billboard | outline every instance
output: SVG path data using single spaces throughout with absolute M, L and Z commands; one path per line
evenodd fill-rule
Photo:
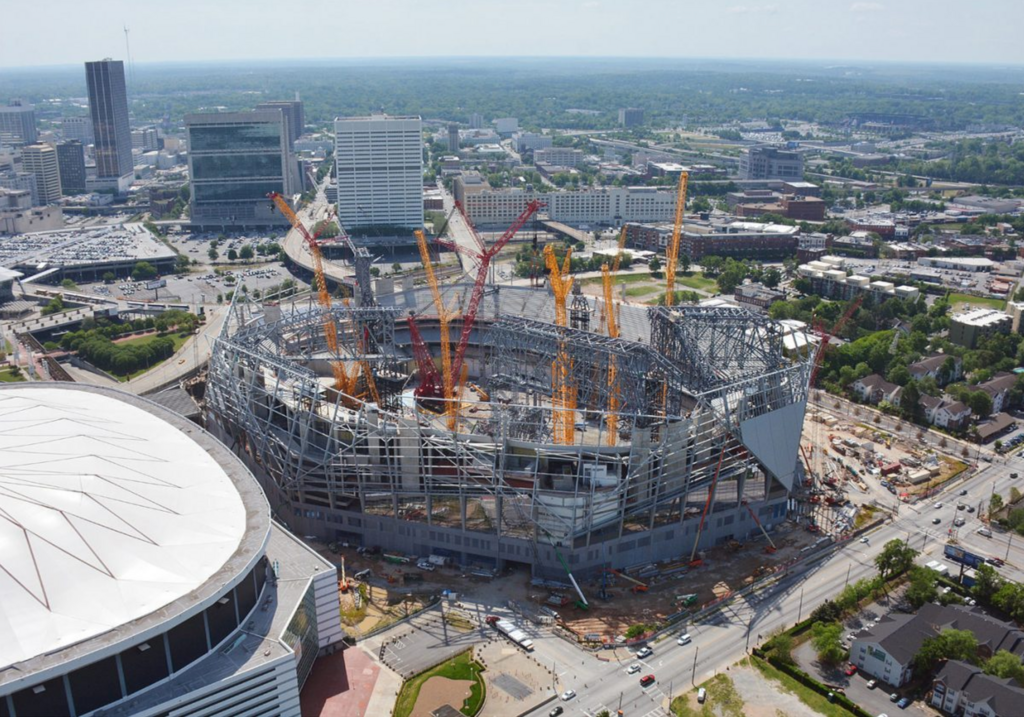
M 146 282 L 145 287 L 146 290 L 155 290 L 166 287 L 166 279 L 157 279 Z

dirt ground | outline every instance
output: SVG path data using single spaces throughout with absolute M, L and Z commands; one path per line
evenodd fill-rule
M 459 709 L 461 708 L 464 700 L 469 697 L 474 682 L 470 680 L 454 680 L 444 677 L 435 676 L 427 680 L 421 688 L 415 705 L 410 717 L 430 717 L 433 711 L 447 704 Z
M 777 717 L 781 715 L 788 717 L 819 717 L 820 714 L 803 703 L 794 695 L 783 691 L 778 683 L 766 678 L 754 668 L 734 665 L 730 668 L 729 675 L 738 694 L 745 704 L 743 710 L 745 717 Z M 696 694 L 691 696 L 693 706 L 696 707 Z
M 692 607 L 697 608 L 751 582 L 756 574 L 767 572 L 799 556 L 801 549 L 818 538 L 788 521 L 778 527 L 771 535 L 778 551 L 769 555 L 764 551 L 767 544 L 764 538 L 749 542 L 736 551 L 723 546 L 707 550 L 703 566 L 665 578 L 654 579 L 646 593 L 632 593 L 631 584 L 621 579 L 607 591 L 611 597 L 607 601 L 599 599 L 600 581 L 594 580 L 584 585 L 584 591 L 590 600 L 590 610 L 583 611 L 571 605 L 556 609 L 564 624 L 579 635 L 597 633 L 608 639 L 624 634 L 629 626 L 642 622 L 656 622 L 682 609 L 675 599 L 678 595 L 697 594 L 697 603 Z M 532 601 L 540 603 L 547 598 L 547 593 L 535 590 L 531 594 Z

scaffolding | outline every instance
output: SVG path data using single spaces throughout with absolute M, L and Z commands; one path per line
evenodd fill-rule
M 592 547 L 619 544 L 616 559 L 635 562 L 638 554 L 655 558 L 676 546 L 642 536 L 657 530 L 696 532 L 697 519 L 707 504 L 724 526 L 705 530 L 708 545 L 732 535 L 730 516 L 747 518 L 747 503 L 784 511 L 797 460 L 795 444 L 790 457 L 762 456 L 768 443 L 777 454 L 779 440 L 764 441 L 759 419 L 775 412 L 802 423 L 811 360 L 784 358 L 779 328 L 767 318 L 745 310 L 695 307 L 623 308 L 623 323 L 646 334 L 646 340 L 612 338 L 570 326 L 559 326 L 538 307 L 552 303 L 540 289 L 502 290 L 484 302 L 466 358 L 474 392 L 461 399 L 460 420 L 453 429 L 442 411 L 428 410 L 413 400 L 411 347 L 403 314 L 433 306 L 429 289 L 416 287 L 392 296 L 379 296 L 377 307 L 332 307 L 340 344 L 362 354 L 343 357 L 369 366 L 380 390 L 381 405 L 340 395 L 331 380 L 322 309 L 308 300 L 264 306 L 238 298 L 213 349 L 206 399 L 212 427 L 249 460 L 275 508 L 303 533 L 345 536 L 416 553 L 449 535 L 472 536 L 485 547 L 461 548 L 464 562 L 510 559 L 530 563 L 537 574 L 557 575 L 562 567 L 545 546 L 561 547 L 576 573 L 609 562 Z M 554 439 L 556 407 L 551 401 L 552 367 L 561 350 L 573 368 L 567 377 L 576 398 L 570 446 Z M 427 343 L 440 341 L 439 318 L 422 312 L 418 321 Z M 760 521 L 771 526 L 773 512 L 758 513 Z M 608 425 L 616 426 L 617 441 L 608 441 Z M 613 389 L 606 379 L 612 364 L 616 379 Z M 606 420 L 613 406 L 617 421 Z

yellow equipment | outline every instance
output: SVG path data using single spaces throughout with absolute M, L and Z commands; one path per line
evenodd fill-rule
M 449 321 L 452 315 L 444 304 L 431 260 L 426 238 L 422 230 L 414 230 L 421 258 L 436 309 L 438 313 L 440 328 L 440 346 L 442 362 L 442 378 L 445 403 L 445 412 L 448 417 L 449 428 L 454 428 L 455 418 L 457 407 L 453 401 L 454 395 L 454 383 L 452 373 Z
M 360 371 L 362 369 L 366 379 L 367 386 L 375 402 L 380 403 L 379 397 L 368 362 L 363 359 L 359 361 L 359 367 L 350 374 L 340 358 L 337 330 L 332 311 L 332 304 L 323 267 L 322 253 L 314 237 L 308 232 L 282 195 L 275 192 L 268 196 L 291 224 L 303 237 L 310 251 L 314 266 L 314 281 L 316 286 L 318 303 L 323 310 L 323 324 L 325 339 L 329 350 L 335 357 L 331 364 L 335 388 L 351 398 L 360 398 L 356 394 Z M 365 350 L 363 337 L 359 336 L 359 350 L 361 355 Z
M 552 386 L 553 430 L 554 441 L 561 445 L 572 445 L 574 441 L 576 397 L 575 391 L 569 379 L 572 367 L 563 343 L 552 366 Z M 560 268 L 552 246 L 548 245 L 544 247 L 544 258 L 550 275 L 549 279 L 555 299 L 556 326 L 567 327 L 567 317 L 566 302 L 573 284 L 573 279 L 570 275 L 572 249 L 568 249 Z
M 607 323 L 608 336 L 616 339 L 620 336 L 617 316 L 613 299 L 614 281 L 619 267 L 622 254 L 627 235 L 627 228 L 623 226 L 618 242 L 618 249 L 610 269 L 607 264 L 602 264 L 602 272 L 604 303 L 604 312 Z M 609 357 L 608 385 L 609 389 L 609 407 L 606 416 L 606 443 L 610 446 L 615 446 L 617 438 L 617 413 L 619 406 L 619 401 L 617 385 L 617 367 L 614 355 Z
M 666 285 L 665 306 L 671 306 L 675 304 L 674 298 L 675 277 L 679 254 L 679 250 L 687 192 L 688 180 L 688 172 L 680 172 L 680 177 L 672 238 L 666 252 Z

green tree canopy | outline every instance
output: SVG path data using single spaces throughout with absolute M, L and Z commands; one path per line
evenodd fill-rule
M 937 636 L 925 639 L 920 649 L 914 659 L 914 664 L 921 675 L 928 674 L 946 660 L 960 660 L 974 664 L 978 663 L 978 641 L 974 634 L 968 630 L 947 629 L 940 632 Z
M 910 569 L 919 552 L 911 548 L 903 540 L 895 539 L 886 543 L 881 553 L 875 557 L 874 562 L 882 578 L 887 580 Z
M 156 268 L 150 263 L 146 261 L 139 261 L 134 266 L 131 273 L 132 279 L 136 281 L 146 281 L 155 278 L 158 273 Z
M 818 659 L 824 664 L 833 665 L 840 663 L 846 658 L 847 653 L 841 644 L 841 637 L 843 629 L 841 623 L 827 623 L 815 622 L 812 627 L 812 644 L 816 651 Z
M 1022 664 L 1021 658 L 1007 650 L 998 650 L 983 666 L 983 671 L 987 674 L 993 675 L 997 677 L 1014 679 L 1019 685 L 1024 686 L 1024 664 Z

